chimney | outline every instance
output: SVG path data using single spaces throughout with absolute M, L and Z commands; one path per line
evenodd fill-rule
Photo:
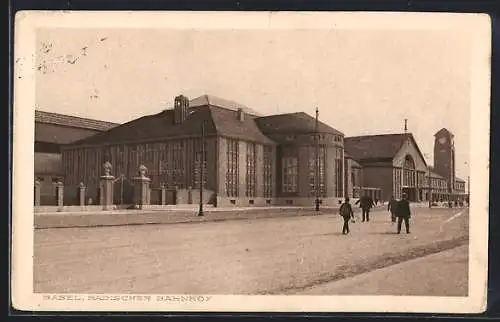
M 237 117 L 238 121 L 243 122 L 244 120 L 244 112 L 242 108 L 238 108 L 237 113 Z
M 189 104 L 189 100 L 186 96 L 182 95 L 180 95 L 175 97 L 174 102 L 174 124 L 179 124 L 183 123 L 187 116 L 188 112 Z

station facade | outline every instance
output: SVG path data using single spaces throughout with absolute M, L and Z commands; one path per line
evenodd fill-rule
M 375 200 L 386 201 L 393 197 L 399 199 L 405 192 L 411 201 L 418 202 L 432 200 L 436 202 L 462 198 L 465 194 L 465 181 L 455 176 L 453 134 L 444 128 L 435 134 L 434 168 L 427 165 L 412 133 L 387 134 L 347 137 L 341 132 L 303 112 L 263 116 L 247 107 L 232 101 L 208 95 L 204 95 L 191 100 L 179 94 L 174 101 L 174 106 L 152 115 L 148 115 L 123 124 L 119 124 L 72 117 L 62 118 L 52 113 L 38 114 L 36 126 L 35 158 L 51 149 L 55 172 L 51 175 L 64 183 L 65 203 L 74 201 L 78 187 L 85 186 L 89 204 L 99 204 L 103 165 L 109 161 L 114 178 L 113 204 L 133 204 L 133 183 L 140 167 L 145 166 L 147 175 L 151 180 L 149 201 L 153 204 L 159 204 L 166 189 L 167 204 L 199 204 L 200 177 L 203 171 L 203 202 L 219 206 L 247 206 L 284 205 L 313 206 L 317 197 L 323 206 L 337 206 L 346 196 L 355 200 L 363 195 L 369 195 Z M 41 162 L 35 162 L 35 175 L 40 180 L 44 176 L 39 172 Z M 58 135 L 50 135 L 51 127 L 59 126 Z
M 174 107 L 153 115 L 148 115 L 63 147 L 64 186 L 74 187 L 82 183 L 87 187 L 89 195 L 96 201 L 99 195 L 99 180 L 103 163 L 110 161 L 117 182 L 115 203 L 121 202 L 128 203 L 133 180 L 140 165 L 144 165 L 151 180 L 151 203 L 158 203 L 160 187 L 166 187 L 171 197 L 170 203 L 198 203 L 201 164 L 204 172 L 204 202 L 220 206 L 296 205 L 313 206 L 317 195 L 325 206 L 337 205 L 343 196 L 343 133 L 303 112 L 265 116 L 261 116 L 248 108 L 232 101 L 206 95 L 190 100 L 182 95 L 175 98 Z M 200 154 L 202 141 L 205 142 L 204 156 Z
M 393 197 L 399 200 L 404 192 L 410 201 L 417 202 L 428 201 L 439 202 L 465 200 L 465 181 L 455 176 L 454 159 L 454 150 L 452 142 L 443 149 L 444 141 L 440 136 L 445 135 L 451 139 L 451 133 L 445 129 L 441 129 L 436 135 L 434 158 L 434 168 L 427 164 L 420 150 L 416 141 L 411 133 L 373 135 L 350 137 L 345 138 L 345 169 L 346 195 L 352 198 L 357 198 L 361 195 L 368 195 L 375 199 L 388 201 Z

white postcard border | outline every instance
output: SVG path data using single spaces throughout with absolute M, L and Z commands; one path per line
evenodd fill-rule
M 464 313 L 483 312 L 486 307 L 488 248 L 489 159 L 490 76 L 491 52 L 491 26 L 489 16 L 481 14 L 419 13 L 373 13 L 349 12 L 327 13 L 297 12 L 79 12 L 61 11 L 57 12 L 25 11 L 17 13 L 15 22 L 13 140 L 12 291 L 12 299 L 14 307 L 21 310 L 86 311 L 152 311 L 305 312 L 411 312 Z M 34 180 L 33 140 L 34 136 L 36 28 L 136 28 L 277 29 L 331 28 L 336 29 L 424 29 L 429 30 L 457 28 L 473 36 L 471 71 L 471 115 L 470 159 L 471 187 L 469 266 L 469 297 L 349 296 L 247 296 L 225 295 L 192 295 L 192 299 L 180 300 L 182 295 L 150 294 L 150 300 L 126 300 L 123 294 L 107 294 L 109 299 L 97 299 L 87 294 L 76 294 L 74 299 L 47 299 L 48 295 L 33 293 L 33 193 L 29 193 Z

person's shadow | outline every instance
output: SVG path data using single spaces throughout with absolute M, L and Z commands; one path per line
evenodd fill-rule
M 339 236 L 343 235 L 342 232 L 327 232 L 329 233 L 315 234 L 304 236 L 302 237 L 309 237 L 326 236 Z
M 328 232 L 330 233 L 318 234 L 321 236 L 330 236 L 328 235 L 334 236 L 338 236 L 343 235 L 342 232 Z
M 385 231 L 383 232 L 370 232 L 367 234 L 372 235 L 394 235 L 398 233 L 395 231 Z

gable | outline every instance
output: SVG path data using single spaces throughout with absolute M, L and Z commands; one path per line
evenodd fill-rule
M 383 161 L 391 162 L 403 144 L 410 136 L 409 134 L 382 134 L 380 135 L 373 135 L 352 137 L 348 137 L 344 139 L 345 150 L 356 160 L 361 163 Z
M 427 166 L 425 160 L 422 155 L 415 141 L 412 137 L 408 137 L 403 143 L 393 159 L 393 167 L 402 167 L 405 159 L 406 155 L 410 155 L 413 159 L 415 163 L 415 167 L 417 171 L 427 172 Z

